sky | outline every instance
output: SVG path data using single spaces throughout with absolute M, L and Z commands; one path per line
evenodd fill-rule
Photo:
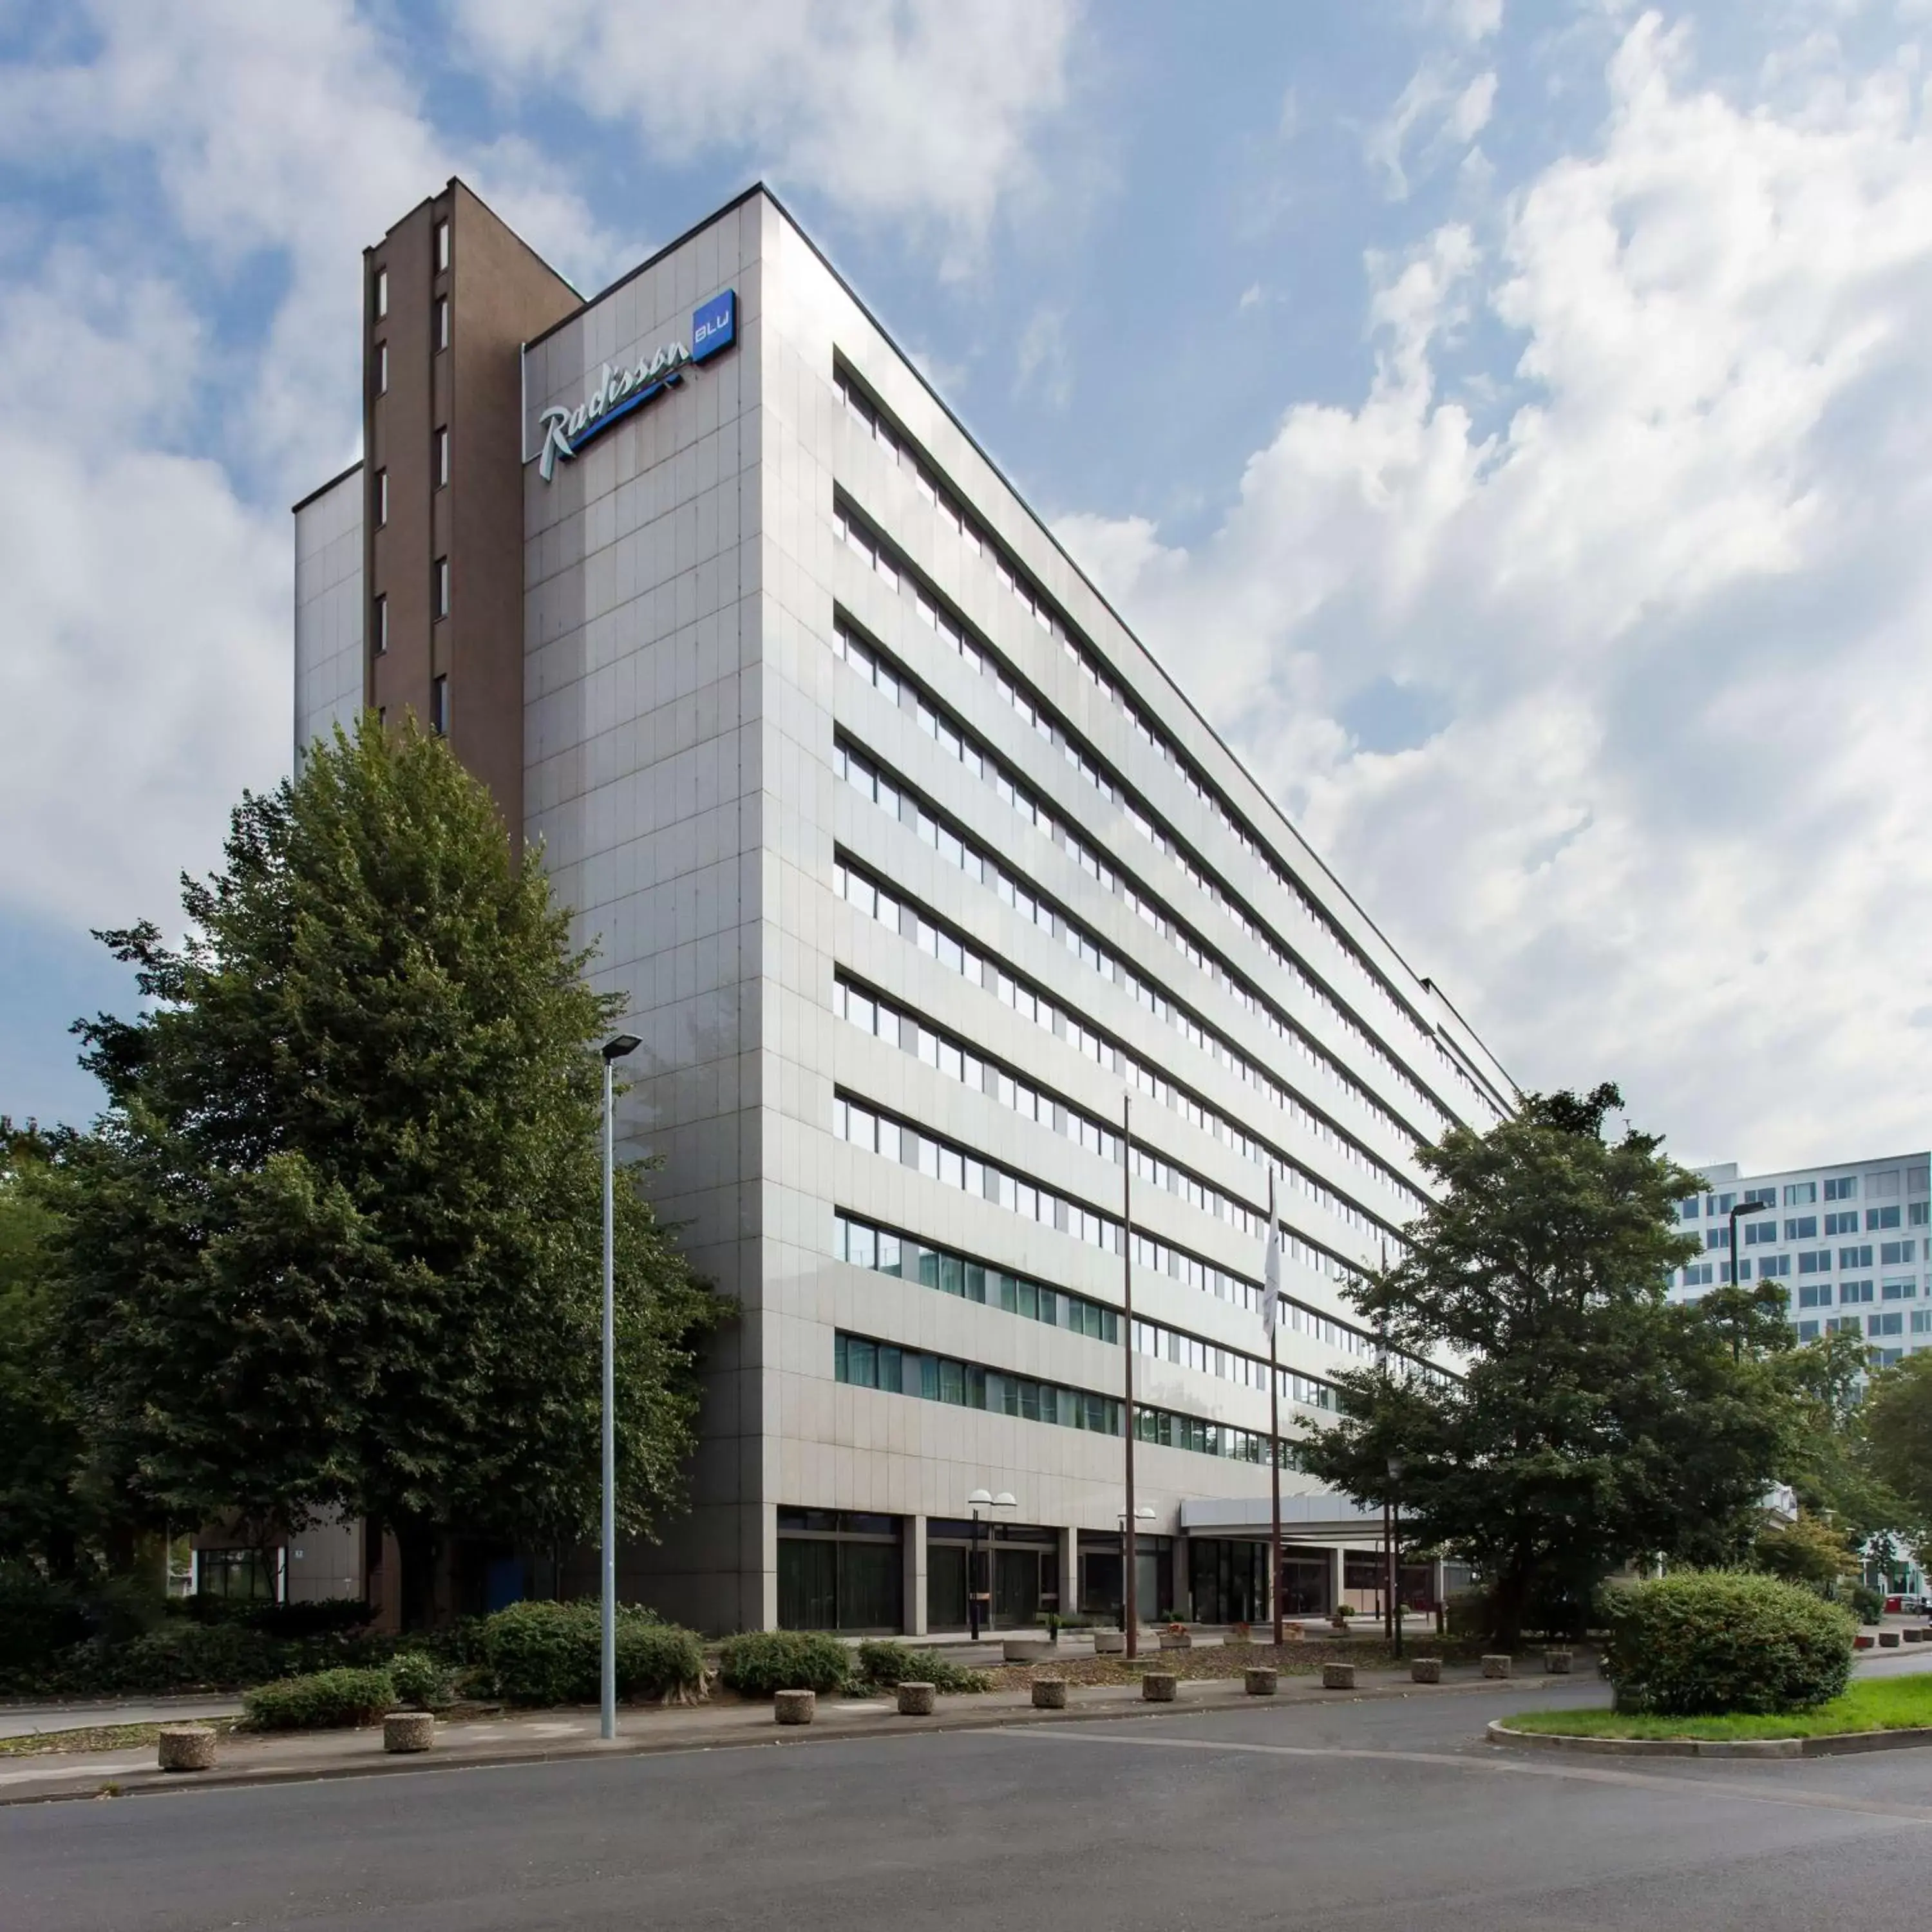
M 587 292 L 760 178 L 773 188 L 1419 971 L 1432 976 L 1526 1088 L 1622 1086 L 1630 1117 L 1689 1162 L 1738 1159 L 1749 1171 L 1924 1148 L 1932 1054 L 1932 0 L 1760 0 L 1648 8 L 1615 0 L 739 0 L 728 10 L 600 0 L 0 1 L 0 1112 L 85 1123 L 101 1101 L 66 1028 L 134 991 L 91 930 L 178 919 L 178 875 L 213 866 L 232 803 L 284 776 L 290 756 L 291 503 L 358 455 L 360 250 L 454 172 Z

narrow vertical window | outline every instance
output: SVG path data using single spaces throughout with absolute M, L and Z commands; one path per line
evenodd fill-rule
M 439 488 L 447 485 L 450 479 L 450 447 L 449 431 L 447 427 L 440 427 L 435 432 L 434 462 L 436 484 Z
M 374 601 L 372 630 L 373 652 L 377 656 L 386 652 L 388 646 L 388 631 L 386 595 L 378 595 Z
M 434 568 L 433 586 L 433 606 L 434 615 L 438 619 L 446 618 L 450 613 L 450 579 L 448 560 L 445 557 L 436 559 Z
M 378 394 L 386 394 L 388 387 L 388 352 L 386 341 L 376 345 L 376 392 Z
M 433 677 L 430 698 L 430 723 L 432 730 L 436 735 L 446 735 L 449 728 L 448 680 L 446 674 L 440 674 Z
M 388 477 L 386 467 L 377 470 L 375 479 L 375 520 L 378 528 L 386 526 L 389 514 Z
M 436 223 L 435 234 L 435 254 L 436 267 L 438 271 L 447 270 L 451 266 L 451 232 L 449 220 L 444 219 Z
M 439 350 L 447 350 L 450 345 L 451 317 L 449 298 L 445 296 L 438 297 L 436 305 L 436 346 Z
M 386 318 L 388 312 L 388 277 L 386 268 L 378 268 L 375 278 L 375 315 L 378 320 Z

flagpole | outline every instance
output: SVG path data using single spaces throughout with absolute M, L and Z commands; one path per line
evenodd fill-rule
M 1138 1614 L 1136 1510 L 1134 1344 L 1132 1286 L 1131 1142 L 1131 1095 L 1123 1099 L 1123 1203 L 1122 1217 L 1124 1366 L 1124 1594 L 1122 1618 L 1125 1656 L 1130 1659 L 1138 1657 Z
M 1278 1294 L 1269 1312 L 1272 1532 L 1270 1584 L 1273 1612 L 1273 1642 L 1278 1652 L 1285 1640 L 1281 1574 L 1282 1569 L 1278 1350 Z M 1270 1167 L 1269 1179 L 1270 1242 L 1278 1244 L 1275 1171 Z M 1278 1285 L 1278 1248 L 1275 1264 Z

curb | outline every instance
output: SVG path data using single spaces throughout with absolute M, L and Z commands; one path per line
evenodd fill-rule
M 1324 1693 L 1318 1684 L 1307 1696 L 1250 1699 L 1236 1680 L 1205 1679 L 1191 1682 L 1230 1685 L 1230 1692 L 1210 1699 L 1180 1697 L 1172 1705 L 1132 1702 L 1052 1710 L 1017 1706 L 1001 1712 L 945 1711 L 928 1718 L 893 1718 L 882 1728 L 844 1725 L 782 1732 L 775 1726 L 703 1738 L 622 1737 L 610 1743 L 590 1738 L 533 1748 L 509 1748 L 446 1756 L 437 1752 L 390 1755 L 376 1749 L 368 1758 L 321 1764 L 219 1767 L 208 1772 L 166 1775 L 144 1766 L 139 1783 L 122 1783 L 122 1778 L 68 1777 L 60 1790 L 0 1791 L 0 1808 L 98 1799 L 108 1785 L 118 1786 L 112 1796 L 128 1798 L 390 1775 L 502 1768 L 524 1765 L 754 1748 L 794 1748 L 809 1744 L 908 1737 L 939 1732 L 991 1732 L 1042 1724 L 1109 1722 L 1175 1717 L 1252 1706 L 1279 1712 L 1296 1706 L 1390 1700 L 1408 1696 L 1437 1697 L 1496 1690 L 1496 1682 L 1480 1679 L 1432 1687 L 1408 1684 L 1364 1687 L 1351 1692 Z M 1519 1685 L 1553 1684 L 1557 1680 L 1544 1678 L 1514 1680 Z
M 1611 1756 L 1726 1759 L 1784 1760 L 1856 1754 L 1932 1745 L 1932 1727 L 1923 1726 L 1810 1736 L 1761 1739 L 1623 1738 L 1522 1731 L 1497 1720 L 1486 1725 L 1485 1735 L 1489 1742 L 1526 1750 L 1569 1751 Z

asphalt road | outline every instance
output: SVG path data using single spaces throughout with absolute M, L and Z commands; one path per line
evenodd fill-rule
M 222 1926 L 496 1932 L 498 1928 L 648 1927 L 1037 1932 L 1288 1926 L 1374 1932 L 1463 1923 L 1496 1932 L 1916 1926 L 1932 1859 L 1932 1758 L 1920 1751 L 1775 1764 L 1516 1756 L 1476 1741 L 1488 1718 L 1552 1696 L 1527 1687 L 1472 1694 L 863 1740 L 199 1792 L 0 1810 L 0 1918 L 11 1932 L 152 1932 Z M 1561 1696 L 1597 1702 L 1602 1687 L 1582 1682 Z

